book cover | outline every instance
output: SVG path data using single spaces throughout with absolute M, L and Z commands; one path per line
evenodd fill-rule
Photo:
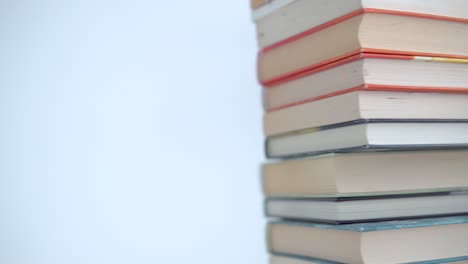
M 298 263 L 305 264 L 311 263 L 316 264 L 345 264 L 343 263 L 330 261 L 314 258 L 303 257 L 299 256 L 295 256 L 284 254 L 277 254 L 272 256 L 274 257 L 272 258 L 277 258 L 286 261 L 294 261 Z M 431 261 L 416 262 L 406 263 L 407 264 L 440 264 L 444 263 L 459 264 L 467 264 L 468 262 L 468 256 L 463 256 L 459 257 L 446 259 L 431 260 Z M 275 262 L 271 263 L 272 264 Z
M 282 224 L 300 226 L 323 229 L 331 229 L 363 233 L 364 232 L 371 232 L 387 230 L 416 228 L 447 225 L 464 224 L 468 223 L 468 216 L 454 216 L 450 217 L 446 217 L 428 218 L 408 220 L 403 220 L 378 222 L 358 223 L 339 225 L 329 224 L 325 224 L 306 222 L 296 222 L 288 221 L 272 222 L 272 224 Z

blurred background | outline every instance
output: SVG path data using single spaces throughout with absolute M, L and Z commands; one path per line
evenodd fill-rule
M 2 0 L 0 4 L 0 122 L 0 263 L 10 264 L 203 263 L 266 263 L 259 171 L 259 165 L 263 158 L 262 147 L 260 89 L 256 83 L 255 70 L 256 45 L 248 1 L 187 0 L 182 1 L 125 0 Z

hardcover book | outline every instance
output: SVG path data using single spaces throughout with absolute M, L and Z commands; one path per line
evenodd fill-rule
M 270 264 L 343 264 L 343 263 L 321 260 L 314 258 L 295 257 L 287 256 L 274 255 L 270 257 Z M 440 260 L 428 261 L 408 263 L 406 264 L 440 264 L 444 263 L 453 264 L 468 264 L 468 257 L 459 257 L 457 258 L 442 259 Z
M 421 121 L 468 121 L 468 94 L 452 93 L 388 92 L 386 91 L 357 91 L 353 92 L 293 106 L 264 113 L 263 121 L 264 131 L 266 136 L 274 136 L 316 127 L 321 127 L 345 123 L 363 121 L 376 121 L 409 120 L 414 122 Z
M 468 123 L 464 122 L 404 122 L 400 120 L 396 120 L 393 122 L 357 122 L 335 126 L 316 128 L 301 131 L 278 136 L 269 137 L 266 142 L 266 153 L 269 158 L 288 158 L 327 153 L 338 152 L 375 151 L 404 150 L 420 150 L 437 149 L 464 148 L 468 148 Z
M 264 99 L 267 110 L 272 111 L 355 91 L 369 90 L 376 91 L 423 92 L 447 92 L 468 93 L 468 60 L 460 59 L 391 55 L 362 53 L 333 63 L 324 65 L 306 72 L 291 79 L 285 78 L 275 83 L 273 87 L 264 87 Z
M 332 154 L 264 164 L 262 169 L 263 185 L 263 192 L 267 198 L 284 198 L 363 197 L 385 195 L 444 192 L 468 189 L 468 150 L 439 151 L 432 150 L 428 151 L 375 152 Z
M 427 0 L 423 1 L 417 0 L 270 0 L 251 0 L 254 8 L 253 15 L 253 19 L 257 24 L 258 40 L 260 47 L 265 47 L 320 26 L 322 26 L 328 22 L 342 19 L 354 13 L 360 13 L 364 10 L 384 10 L 430 17 L 451 19 L 462 22 L 466 22 L 468 17 L 468 2 L 464 0 Z
M 455 215 L 468 214 L 468 197 L 467 193 L 454 193 L 450 194 L 441 193 L 428 195 L 388 196 L 390 197 L 381 196 L 361 198 L 323 199 L 269 199 L 265 201 L 265 209 L 266 215 L 270 217 L 308 221 L 333 223 L 337 224 L 358 222 L 390 220 Z
M 360 13 L 356 13 L 338 21 L 333 21 L 326 25 L 264 48 L 260 51 L 258 59 L 258 74 L 260 82 L 265 86 L 273 86 L 277 84 L 300 76 L 322 65 L 335 62 L 362 53 L 420 56 L 425 57 L 436 57 L 468 59 L 468 22 L 450 21 L 446 19 L 427 18 L 410 14 L 403 14 L 379 10 L 365 10 Z
M 332 225 L 292 222 L 286 222 L 270 223 L 268 227 L 268 238 L 269 248 L 272 253 L 309 257 L 345 263 L 375 263 L 386 264 L 420 262 L 427 261 L 462 257 L 468 255 L 468 216 L 458 216 L 456 217 L 434 218 L 400 221 L 377 222 L 341 225 Z

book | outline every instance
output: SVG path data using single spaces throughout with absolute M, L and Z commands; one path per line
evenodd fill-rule
M 404 122 L 400 119 L 393 122 L 370 122 L 366 121 L 360 122 L 345 123 L 335 126 L 314 128 L 282 135 L 269 137 L 265 143 L 266 155 L 270 158 L 289 158 L 335 152 L 401 150 L 445 148 L 468 148 L 468 123 L 464 122 Z
M 366 120 L 370 121 L 375 120 L 386 121 L 399 119 L 417 121 L 431 121 L 468 120 L 468 94 L 450 93 L 392 92 L 382 91 L 356 91 L 341 95 L 330 97 L 324 99 L 301 104 L 273 111 L 266 112 L 263 117 L 263 121 L 264 135 L 269 136 L 281 135 L 291 132 L 298 131 L 310 128 L 327 126 L 355 121 Z
M 468 235 L 468 216 L 457 216 L 455 217 L 431 218 L 401 221 L 376 222 L 339 225 L 333 225 L 293 222 L 276 222 L 268 224 L 268 243 L 270 251 L 275 254 L 282 254 L 302 256 L 346 263 L 376 263 L 385 264 L 418 262 L 454 258 L 462 257 L 467 255 Z
M 365 198 L 321 199 L 267 199 L 265 202 L 265 214 L 270 217 L 299 220 L 304 221 L 325 222 L 339 224 L 346 223 L 376 221 L 429 217 L 468 214 L 468 193 L 464 192 L 448 194 L 442 193 L 428 195 L 384 196 L 369 197 Z
M 335 262 L 323 260 L 320 260 L 315 258 L 293 257 L 289 256 L 271 255 L 269 263 L 272 264 L 340 264 L 339 262 Z M 437 260 L 431 261 L 413 262 L 409 264 L 438 264 L 442 263 L 459 264 L 468 264 L 468 257 L 460 257 L 458 258 L 454 258 Z
M 463 0 L 427 0 L 423 1 L 417 0 L 315 0 L 279 0 L 267 1 L 251 0 L 254 2 L 262 2 L 262 4 L 253 4 L 255 9 L 252 14 L 253 19 L 256 24 L 258 35 L 258 42 L 260 47 L 268 46 L 326 23 L 366 9 L 376 9 L 428 15 L 437 17 L 454 18 L 463 22 L 468 18 L 468 3 Z
M 468 59 L 468 22 L 451 21 L 444 19 L 428 18 L 406 13 L 398 13 L 381 10 L 365 10 L 360 13 L 356 13 L 338 21 L 333 21 L 325 26 L 312 30 L 286 40 L 264 48 L 259 52 L 258 61 L 258 77 L 263 86 L 273 86 L 286 80 L 292 79 L 325 64 L 331 63 L 361 53 L 422 56 Z
M 427 151 L 374 152 L 331 154 L 264 164 L 262 168 L 262 183 L 264 195 L 268 198 L 288 198 L 355 197 L 440 192 L 463 190 L 468 188 L 468 150 L 431 150 Z
M 359 90 L 374 90 L 416 92 L 468 92 L 468 60 L 460 59 L 427 57 L 362 53 L 339 61 L 321 66 L 291 79 L 285 78 L 271 87 L 264 87 L 264 98 L 267 110 L 272 111 L 288 107 Z

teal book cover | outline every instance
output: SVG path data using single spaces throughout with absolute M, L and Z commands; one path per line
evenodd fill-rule
M 303 262 L 308 262 L 316 264 L 343 264 L 345 263 L 329 261 L 315 258 L 311 258 L 281 254 L 276 254 L 276 256 L 278 256 L 288 258 L 292 260 L 297 260 Z M 468 256 L 463 256 L 461 257 L 435 260 L 419 262 L 403 263 L 406 264 L 436 264 L 449 263 L 453 263 L 455 264 L 462 261 L 467 261 L 468 263 Z
M 460 224 L 468 223 L 468 216 L 453 216 L 451 217 L 428 218 L 398 221 L 372 222 L 364 223 L 346 224 L 340 225 L 326 224 L 322 224 L 299 222 L 285 221 L 277 223 L 292 225 L 309 226 L 309 227 L 327 229 L 332 229 L 349 231 L 360 232 L 368 232 L 385 230 L 413 228 L 433 226 L 447 225 Z

